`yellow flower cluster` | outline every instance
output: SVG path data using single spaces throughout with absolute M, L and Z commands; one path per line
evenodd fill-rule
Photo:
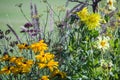
M 90 13 L 92 14 L 88 13 L 88 11 L 87 7 L 86 7 L 81 10 L 82 11 L 77 12 L 77 14 L 81 21 L 85 23 L 87 26 L 89 30 L 95 29 L 96 27 L 100 25 L 100 22 L 101 18 L 99 14 L 97 13 Z
M 24 49 L 32 49 L 34 53 L 41 52 L 39 51 L 47 50 L 48 49 L 47 44 L 44 43 L 44 40 L 40 40 L 39 42 L 36 42 L 30 45 L 28 45 L 25 43 L 19 44 L 17 45 L 20 51 L 22 51 Z
M 0 57 L 0 61 L 5 61 L 9 62 L 9 65 L 6 66 L 1 69 L 0 74 L 5 74 L 3 73 L 7 74 L 14 73 L 12 74 L 26 73 L 30 72 L 32 66 L 34 62 L 32 61 L 34 60 L 28 60 L 22 57 L 11 57 L 7 54 L 5 54 L 1 59 Z M 12 65 L 11 66 L 11 64 L 12 64 Z
M 39 54 L 35 56 L 37 61 L 39 61 L 37 63 L 40 69 L 43 68 L 49 68 L 51 72 L 52 71 L 55 69 L 53 68 L 57 69 L 58 65 L 58 62 L 54 61 L 54 56 L 55 58 L 54 54 L 48 53 L 50 52 L 47 52 L 43 51 L 47 49 L 43 49 L 42 51 L 41 49 Z
M 44 43 L 44 40 L 40 40 L 39 42 L 34 43 L 30 45 L 30 47 L 34 52 L 35 53 L 42 51 L 49 49 L 48 48 L 47 44 Z
M 42 39 L 41 41 L 40 41 L 37 43 L 31 44 L 31 48 L 34 52 L 38 52 L 40 53 L 35 56 L 36 60 L 36 62 L 38 66 L 39 69 L 44 69 L 45 68 L 51 71 L 49 72 L 52 72 L 51 77 L 54 77 L 58 75 L 58 74 L 62 77 L 60 78 L 65 78 L 66 76 L 64 72 L 59 71 L 58 66 L 58 62 L 54 60 L 55 56 L 54 54 L 44 51 L 48 49 L 47 44 L 46 45 Z M 43 75 L 40 80 L 49 80 L 50 76 L 47 75 Z
M 49 48 L 48 47 L 46 43 L 44 43 L 44 40 L 40 40 L 39 42 L 34 43 L 30 45 L 24 44 L 26 43 L 20 44 L 17 45 L 21 52 L 23 49 L 27 49 L 27 50 L 31 49 L 34 53 L 39 53 L 34 55 L 36 56 L 32 56 L 36 59 L 33 61 L 32 59 L 30 60 L 23 58 L 25 57 L 21 57 L 9 56 L 8 54 L 2 55 L 4 56 L 0 58 L 1 63 L 2 62 L 6 61 L 9 62 L 9 65 L 7 65 L 1 69 L 0 74 L 5 74 L 3 73 L 8 74 L 12 73 L 15 74 L 22 74 L 30 72 L 33 65 L 38 65 L 36 66 L 40 69 L 44 69 L 42 70 L 46 69 L 51 71 L 50 72 L 48 75 L 50 75 L 51 72 L 51 77 L 54 77 L 58 75 L 58 74 L 62 77 L 60 78 L 64 78 L 66 76 L 64 72 L 59 71 L 58 66 L 58 62 L 54 60 L 55 56 L 54 54 L 47 52 L 45 51 Z M 49 78 L 50 76 L 43 75 L 40 80 L 49 80 Z

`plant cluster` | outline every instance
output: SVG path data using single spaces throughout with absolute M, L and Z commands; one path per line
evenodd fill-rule
M 47 15 L 44 23 L 40 23 L 39 17 L 41 18 L 37 11 L 37 7 L 32 2 L 30 3 L 31 15 L 31 21 L 25 16 L 22 10 L 22 5 L 17 5 L 20 9 L 27 21 L 21 29 L 22 29 L 20 34 L 23 34 L 25 39 L 21 40 L 19 36 L 9 24 L 7 24 L 9 30 L 4 31 L 0 30 L 0 38 L 1 42 L 5 40 L 5 43 L 0 43 L 2 44 L 1 48 L 0 61 L 0 77 L 4 79 L 17 80 L 45 80 L 120 80 L 120 12 L 118 6 L 119 0 L 106 0 L 108 1 L 100 0 L 84 0 L 86 1 L 78 0 L 67 0 L 66 7 L 60 6 L 57 8 L 57 12 L 53 9 L 50 3 L 46 0 L 42 0 L 41 3 L 47 4 Z M 67 9 L 68 4 L 73 2 L 77 4 L 70 10 Z M 16 41 L 11 40 L 9 33 L 11 32 L 15 35 Z M 65 14 L 65 16 L 61 16 L 61 14 Z

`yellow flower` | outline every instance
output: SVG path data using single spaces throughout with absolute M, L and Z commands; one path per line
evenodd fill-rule
M 89 30 L 95 29 L 96 27 L 100 25 L 100 21 L 101 19 L 100 15 L 96 13 L 91 13 L 93 14 L 90 14 L 85 22 L 88 27 Z
M 41 68 L 45 68 L 47 65 L 44 63 L 38 63 L 38 66 L 41 70 Z
M 111 10 L 115 10 L 116 8 L 112 5 L 117 1 L 115 0 L 107 0 L 108 8 Z
M 30 65 L 34 64 L 33 60 L 28 60 L 25 62 L 28 66 L 32 66 Z
M 47 65 L 47 67 L 51 70 L 49 71 L 54 71 L 52 70 L 57 69 L 58 65 L 58 62 L 57 62 L 53 60 L 52 60 L 48 62 Z
M 28 45 L 25 43 L 21 43 L 23 44 L 17 44 L 17 45 L 21 52 L 23 49 L 28 49 Z
M 11 73 L 16 74 L 17 74 L 21 71 L 20 70 L 18 67 L 12 66 L 10 68 Z
M 98 49 L 102 49 L 104 51 L 109 48 L 109 43 L 107 42 L 111 39 L 107 36 L 108 37 L 102 36 L 104 37 L 100 36 L 99 35 L 97 43 L 98 47 Z
M 54 59 L 55 55 L 48 52 L 46 53 L 47 61 L 53 60 L 51 59 Z
M 82 21 L 87 25 L 89 30 L 95 29 L 96 27 L 100 25 L 100 22 L 101 18 L 99 14 L 95 13 L 89 14 L 88 11 L 87 7 L 86 7 L 81 10 L 82 11 L 77 12 L 77 14 L 81 21 Z
M 10 74 L 11 73 L 10 68 L 11 67 L 6 67 L 8 66 L 4 67 L 3 67 L 0 72 L 0 74 L 5 74 L 3 73 L 7 74 Z
M 14 60 L 14 64 L 18 65 L 16 66 L 21 66 L 23 62 L 24 58 L 22 57 L 17 57 L 15 61 Z
M 49 76 L 41 76 L 43 77 L 39 80 L 49 80 L 49 77 L 48 79 Z
M 14 63 L 17 58 L 15 57 L 10 57 L 10 58 L 9 62 Z
M 47 44 L 44 43 L 44 40 L 40 40 L 39 42 L 34 43 L 30 45 L 30 47 L 35 53 L 38 52 L 43 51 L 48 49 Z
M 39 60 L 40 60 L 40 61 L 45 63 L 54 58 L 54 55 L 49 53 L 44 53 L 44 51 L 41 51 L 40 54 L 36 55 L 36 59 Z
M 6 55 L 2 55 L 4 56 L 0 58 L 0 61 L 8 61 L 10 57 L 8 54 L 4 54 Z
M 81 10 L 82 11 L 77 12 L 77 14 L 81 21 L 85 21 L 87 18 L 89 14 L 88 15 L 88 11 L 87 7 L 86 7 Z
M 31 66 L 28 66 L 28 64 L 24 63 L 20 66 L 20 70 L 23 74 L 24 73 L 30 72 Z

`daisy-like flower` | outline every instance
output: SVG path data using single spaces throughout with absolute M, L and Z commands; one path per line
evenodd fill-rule
M 0 72 L 0 74 L 5 74 L 3 73 L 7 74 L 10 74 L 11 73 L 10 68 L 11 67 L 5 66 L 7 67 L 3 67 Z
M 19 68 L 15 66 L 12 66 L 10 67 L 11 73 L 16 74 L 17 74 L 21 71 L 20 70 Z
M 25 43 L 21 43 L 23 44 L 19 44 L 17 45 L 20 51 L 22 51 L 24 49 L 28 49 L 28 45 Z
M 18 66 L 21 66 L 23 64 L 24 58 L 22 57 L 17 57 L 14 61 L 13 59 L 13 63 Z M 12 61 L 11 60 L 11 62 L 12 62 Z
M 26 73 L 30 72 L 31 68 L 31 66 L 25 63 L 22 63 L 22 64 L 19 68 L 22 73 Z
M 108 37 L 102 36 L 104 37 L 100 36 L 99 35 L 97 43 L 98 49 L 102 49 L 104 51 L 109 48 L 109 42 L 107 42 L 111 39 L 107 36 Z
M 47 45 L 48 44 L 44 43 L 44 40 L 40 40 L 39 42 L 31 44 L 30 47 L 35 53 L 38 52 L 43 51 L 48 49 Z
M 10 57 L 8 54 L 4 54 L 6 55 L 2 55 L 4 56 L 0 58 L 0 61 L 8 61 Z
M 36 59 L 41 61 L 41 62 L 45 63 L 54 58 L 54 54 L 46 53 L 43 52 L 45 51 L 41 51 L 40 54 L 36 55 Z
M 90 30 L 94 29 L 101 24 L 100 23 L 101 18 L 99 14 L 97 13 L 94 13 L 90 14 L 85 22 L 88 27 L 89 31 Z
M 41 69 L 46 67 L 47 65 L 44 63 L 38 63 L 38 67 Z
M 48 69 L 49 68 L 51 72 L 55 69 L 59 69 L 57 68 L 58 66 L 58 62 L 57 62 L 53 60 L 49 61 L 47 64 Z
M 115 0 L 107 0 L 108 8 L 111 10 L 115 10 L 116 9 L 113 4 L 117 1 Z
M 87 19 L 88 15 L 88 11 L 87 7 L 86 7 L 81 10 L 82 11 L 77 12 L 78 17 L 82 20 L 80 21 L 85 21 Z

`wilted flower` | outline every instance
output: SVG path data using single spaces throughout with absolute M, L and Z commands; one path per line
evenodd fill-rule
M 108 64 L 108 68 L 110 71 L 113 66 L 113 64 L 111 60 Z
M 107 61 L 106 63 L 104 59 L 103 59 L 99 62 L 102 64 L 100 64 L 103 69 L 107 69 L 108 68 Z
M 107 0 L 108 8 L 111 10 L 115 10 L 116 8 L 112 5 L 117 1 L 115 0 Z
M 65 78 L 66 76 L 65 72 L 61 72 L 61 71 L 57 69 L 58 70 L 54 70 L 51 76 L 54 77 L 58 76 L 62 78 Z

